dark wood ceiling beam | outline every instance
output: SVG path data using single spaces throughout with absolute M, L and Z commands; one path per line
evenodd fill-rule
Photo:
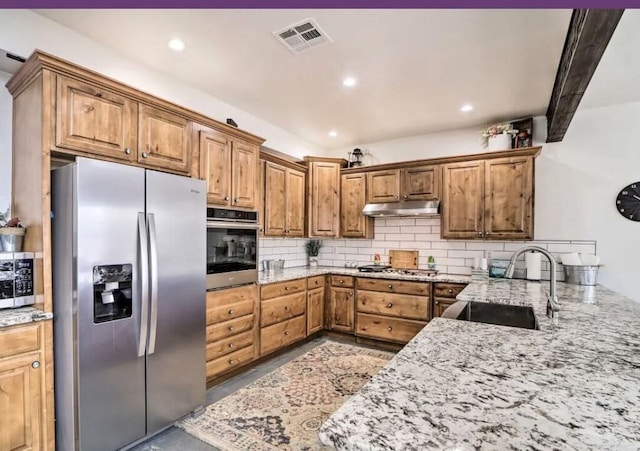
M 562 140 L 598 64 L 612 36 L 625 9 L 575 9 L 572 15 L 546 116 L 547 120 L 547 142 L 558 142 Z

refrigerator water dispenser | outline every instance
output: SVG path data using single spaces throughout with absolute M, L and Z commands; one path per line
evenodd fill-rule
M 94 323 L 101 323 L 131 317 L 132 313 L 132 264 L 121 264 L 119 265 L 101 265 L 93 267 L 94 316 Z

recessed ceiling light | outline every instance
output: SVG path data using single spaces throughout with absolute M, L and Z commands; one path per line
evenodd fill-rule
M 464 104 L 460 109 L 461 112 L 469 112 L 474 110 L 474 108 L 473 106 L 469 104 Z
M 355 78 L 351 77 L 348 77 L 343 80 L 343 85 L 347 87 L 352 87 L 356 85 L 357 81 Z
M 171 39 L 168 43 L 168 45 L 172 50 L 179 51 L 183 51 L 185 47 L 185 43 L 181 40 L 177 38 L 173 38 L 175 39 Z
M 331 137 L 337 137 L 338 133 L 335 131 L 333 130 L 328 133 L 328 135 Z

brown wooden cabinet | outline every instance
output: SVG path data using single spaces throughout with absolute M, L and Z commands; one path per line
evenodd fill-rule
M 533 156 L 521 156 L 511 158 L 501 158 L 445 164 L 443 170 L 442 228 L 441 235 L 446 239 L 533 239 Z
M 184 173 L 190 173 L 191 153 L 189 138 L 191 123 L 185 118 L 161 109 L 139 103 L 138 144 L 138 163 L 158 168 Z
M 341 218 L 340 222 L 341 236 L 348 238 L 363 238 L 372 239 L 374 235 L 374 219 L 363 215 L 362 212 L 367 200 L 367 188 L 366 184 L 367 178 L 366 174 L 361 173 L 355 174 L 344 174 L 341 178 Z
M 302 339 L 307 335 L 307 278 L 262 285 L 261 290 L 261 318 L 260 341 L 260 355 L 264 355 Z
M 442 283 L 438 282 L 433 284 L 433 307 L 432 316 L 433 318 L 442 316 L 443 312 L 451 305 L 455 303 L 457 295 L 467 286 L 467 284 L 455 283 Z
M 308 235 L 312 237 L 338 237 L 340 232 L 340 169 L 346 164 L 346 160 L 338 159 L 311 157 L 304 157 L 308 167 L 307 188 L 307 207 Z
M 200 175 L 207 183 L 207 203 L 222 206 L 255 209 L 257 205 L 259 179 L 258 146 L 235 139 L 225 134 L 211 129 L 201 128 L 199 132 Z
M 47 414 L 44 378 L 45 363 L 42 346 L 43 324 L 30 324 L 3 328 L 0 331 L 0 450 L 37 450 L 46 448 L 45 437 Z
M 436 165 L 402 169 L 400 174 L 401 180 L 401 198 L 408 201 L 415 200 L 438 200 L 440 192 L 440 167 Z
M 265 164 L 264 178 L 265 182 L 264 195 L 264 236 L 271 236 L 304 237 L 305 199 L 305 173 L 300 171 L 268 161 Z
M 329 310 L 328 327 L 332 330 L 348 333 L 354 333 L 354 315 L 355 291 L 351 288 L 343 288 L 332 286 L 329 303 Z
M 367 172 L 367 203 L 374 203 L 395 202 L 400 200 L 400 170 L 388 170 L 384 171 Z
M 324 287 L 317 288 L 307 291 L 307 335 L 310 335 L 323 329 L 324 325 L 324 297 L 325 291 Z
M 234 288 L 209 292 L 207 294 L 207 301 L 206 321 L 207 325 L 206 340 L 206 379 L 210 380 L 250 362 L 259 355 L 257 346 L 259 329 L 258 324 L 259 298 L 257 285 L 253 284 Z

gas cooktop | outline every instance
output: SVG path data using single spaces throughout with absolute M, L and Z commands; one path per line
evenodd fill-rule
M 392 268 L 387 265 L 366 265 L 356 268 L 361 272 L 373 272 L 390 274 L 407 275 L 436 276 L 439 271 L 434 269 L 435 270 L 425 269 L 427 270 L 419 269 L 406 269 Z

